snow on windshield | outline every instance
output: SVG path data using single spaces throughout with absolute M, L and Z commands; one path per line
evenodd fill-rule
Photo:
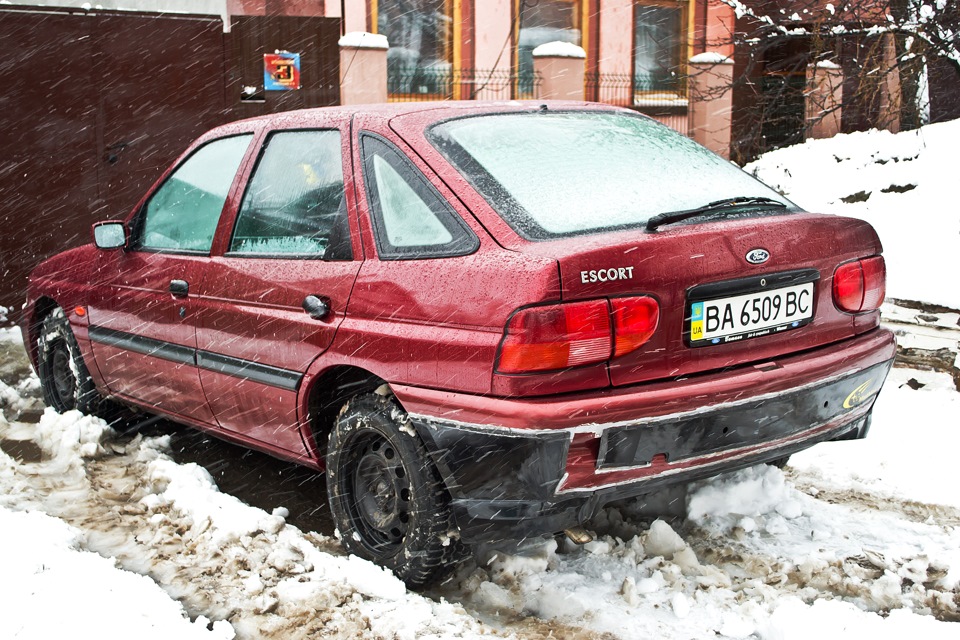
M 616 113 L 563 112 L 538 114 L 507 114 L 454 120 L 435 127 L 431 133 L 436 144 L 511 225 L 529 238 L 544 238 L 626 226 L 639 226 L 655 214 L 692 209 L 727 197 L 760 196 L 775 199 L 789 206 L 789 201 L 713 153 L 653 120 Z

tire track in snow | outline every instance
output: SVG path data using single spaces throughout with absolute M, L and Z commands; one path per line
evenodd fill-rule
M 32 433 L 45 454 L 40 462 L 20 463 L 0 453 L 0 467 L 3 490 L 0 502 L 14 509 L 39 509 L 62 519 L 86 533 L 88 549 L 118 560 L 123 568 L 151 577 L 195 617 L 201 614 L 215 620 L 229 620 L 240 638 L 429 638 L 476 637 L 495 633 L 456 606 L 409 593 L 395 577 L 367 562 L 343 555 L 336 540 L 313 534 L 306 535 L 286 524 L 282 510 L 270 514 L 217 491 L 208 474 L 196 465 L 177 465 L 164 453 L 167 438 L 118 439 L 98 420 L 72 412 L 61 416 L 48 411 L 37 426 L 0 424 L 0 439 L 8 439 L 12 429 L 20 439 Z
M 960 509 L 944 505 L 930 504 L 917 501 L 892 497 L 851 489 L 839 489 L 817 486 L 815 476 L 788 470 L 786 474 L 797 489 L 827 503 L 846 505 L 852 508 L 874 511 L 894 512 L 915 523 L 936 524 L 943 528 L 953 528 L 960 527 Z

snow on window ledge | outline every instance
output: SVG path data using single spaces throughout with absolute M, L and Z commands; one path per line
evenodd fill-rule
M 585 59 L 586 54 L 583 48 L 572 43 L 559 41 L 553 41 L 537 46 L 531 54 L 535 57 L 548 57 L 571 58 Z
M 715 52 L 705 52 L 694 56 L 688 61 L 692 64 L 733 64 L 733 62 L 730 58 L 726 57 L 719 53 Z
M 338 40 L 339 47 L 345 47 L 363 49 L 381 49 L 385 50 L 389 48 L 388 40 L 385 35 L 363 32 L 348 32 Z

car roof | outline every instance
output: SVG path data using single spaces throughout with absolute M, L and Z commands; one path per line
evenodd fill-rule
M 246 119 L 217 127 L 207 133 L 204 138 L 236 132 L 238 128 L 248 129 L 253 125 L 264 125 L 281 128 L 302 127 L 306 128 L 330 121 L 331 117 L 347 118 L 360 115 L 388 121 L 396 117 L 414 115 L 423 122 L 430 123 L 455 117 L 488 113 L 528 112 L 538 110 L 591 110 L 624 111 L 606 104 L 576 101 L 520 100 L 486 101 L 466 101 L 435 101 L 383 103 L 314 108 L 269 114 Z

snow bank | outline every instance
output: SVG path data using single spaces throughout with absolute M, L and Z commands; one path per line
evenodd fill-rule
M 796 498 L 796 491 L 786 483 L 783 474 L 775 467 L 761 465 L 730 475 L 720 476 L 693 493 L 688 501 L 688 518 L 701 526 L 711 526 L 715 529 L 726 530 L 739 526 L 749 533 L 761 527 L 773 535 L 784 533 L 783 520 L 796 518 L 803 514 L 802 507 Z M 757 519 L 765 518 L 758 526 Z
M 905 506 L 910 502 L 960 509 L 960 497 L 955 480 L 956 454 L 960 447 L 960 395 L 956 392 L 952 378 L 946 374 L 895 368 L 888 378 L 875 406 L 873 421 L 868 437 L 860 441 L 841 442 L 818 446 L 791 457 L 791 467 L 803 473 L 800 479 L 806 483 L 841 491 L 857 491 L 878 495 L 878 501 L 886 500 Z M 930 506 L 929 514 L 938 517 L 936 506 Z
M 231 625 L 223 621 L 212 623 L 202 616 L 191 622 L 180 604 L 172 600 L 149 578 L 117 568 L 112 560 L 82 550 L 84 536 L 80 531 L 55 518 L 36 512 L 16 512 L 0 507 L 0 529 L 3 533 L 3 543 L 0 547 L 0 563 L 3 567 L 3 576 L 0 580 L 0 600 L 4 614 L 0 616 L 0 637 L 44 640 L 57 637 L 96 637 L 104 640 L 129 638 L 167 640 L 171 638 L 218 640 L 229 640 L 235 636 Z
M 817 140 L 771 152 L 744 168 L 808 210 L 862 218 L 870 222 L 876 229 L 884 246 L 888 275 L 888 295 L 894 298 L 918 300 L 960 309 L 960 289 L 948 274 L 956 273 L 955 257 L 960 254 L 960 217 L 957 213 L 955 155 L 960 143 L 960 120 L 926 126 L 919 130 L 894 134 L 877 130 L 839 135 L 831 139 Z
M 835 600 L 819 600 L 808 606 L 796 598 L 788 598 L 781 603 L 768 621 L 759 626 L 758 635 L 762 638 L 772 640 L 808 640 L 812 638 L 850 638 L 868 640 L 900 640 L 911 637 L 926 640 L 956 638 L 956 623 L 942 623 L 931 617 L 918 616 L 907 610 L 897 609 L 884 616 L 873 613 L 867 613 L 852 604 Z
M 215 612 L 226 617 L 244 602 L 253 602 L 254 611 L 234 622 L 242 636 L 256 637 L 260 629 L 282 619 L 312 618 L 317 611 L 324 612 L 324 630 L 339 629 L 360 633 L 359 620 L 378 637 L 411 638 L 458 637 L 465 631 L 478 636 L 483 631 L 457 607 L 444 603 L 435 603 L 406 591 L 404 584 L 387 570 L 353 556 L 332 555 L 321 550 L 299 530 L 285 523 L 285 511 L 277 508 L 271 515 L 218 491 L 208 472 L 195 464 L 179 465 L 147 445 L 141 452 L 141 459 L 146 459 L 151 491 L 141 501 L 158 536 L 175 538 L 192 557 L 190 571 L 195 572 L 199 566 L 215 570 L 222 602 L 214 606 Z M 323 545 L 332 546 L 334 541 L 315 536 Z
M 0 424 L 0 440 L 31 435 L 45 454 L 39 463 L 21 464 L 0 452 L 0 509 L 37 509 L 83 526 L 85 537 L 74 545 L 116 559 L 123 567 L 144 575 L 135 577 L 166 591 L 165 601 L 193 614 L 224 621 L 213 627 L 218 633 L 224 629 L 240 638 L 380 637 L 397 639 L 475 637 L 485 635 L 486 629 L 459 606 L 407 592 L 403 583 L 386 570 L 358 558 L 344 555 L 335 540 L 311 533 L 307 535 L 286 523 L 286 510 L 277 507 L 271 514 L 219 492 L 208 472 L 195 464 L 178 465 L 166 455 L 170 437 L 121 439 L 101 420 L 72 411 L 61 415 L 48 409 L 34 429 Z M 97 619 L 50 617 L 42 637 L 99 631 Z M 149 618 L 154 606 L 147 600 L 144 605 L 128 607 Z M 191 637 L 167 633 L 166 637 Z M 206 621 L 197 627 L 206 632 Z
M 687 500 L 686 519 L 645 521 L 638 503 L 610 506 L 589 525 L 596 539 L 583 546 L 552 538 L 484 549 L 428 598 L 408 592 L 395 577 L 373 564 L 345 555 L 336 540 L 290 526 L 282 506 L 267 513 L 219 491 L 206 469 L 193 464 L 178 465 L 168 456 L 169 438 L 120 437 L 98 419 L 76 413 L 45 412 L 37 425 L 0 421 L 0 442 L 30 439 L 44 453 L 40 462 L 22 463 L 0 452 L 0 563 L 9 568 L 0 583 L 0 637 L 117 636 L 113 624 L 127 636 L 296 639 L 318 637 L 433 638 L 476 637 L 513 631 L 544 637 L 702 637 L 788 639 L 821 636 L 955 638 L 957 620 L 960 585 L 960 506 L 953 493 L 959 395 L 945 375 L 895 369 L 878 402 L 870 439 L 826 444 L 794 457 L 786 471 L 761 465 L 693 485 Z

